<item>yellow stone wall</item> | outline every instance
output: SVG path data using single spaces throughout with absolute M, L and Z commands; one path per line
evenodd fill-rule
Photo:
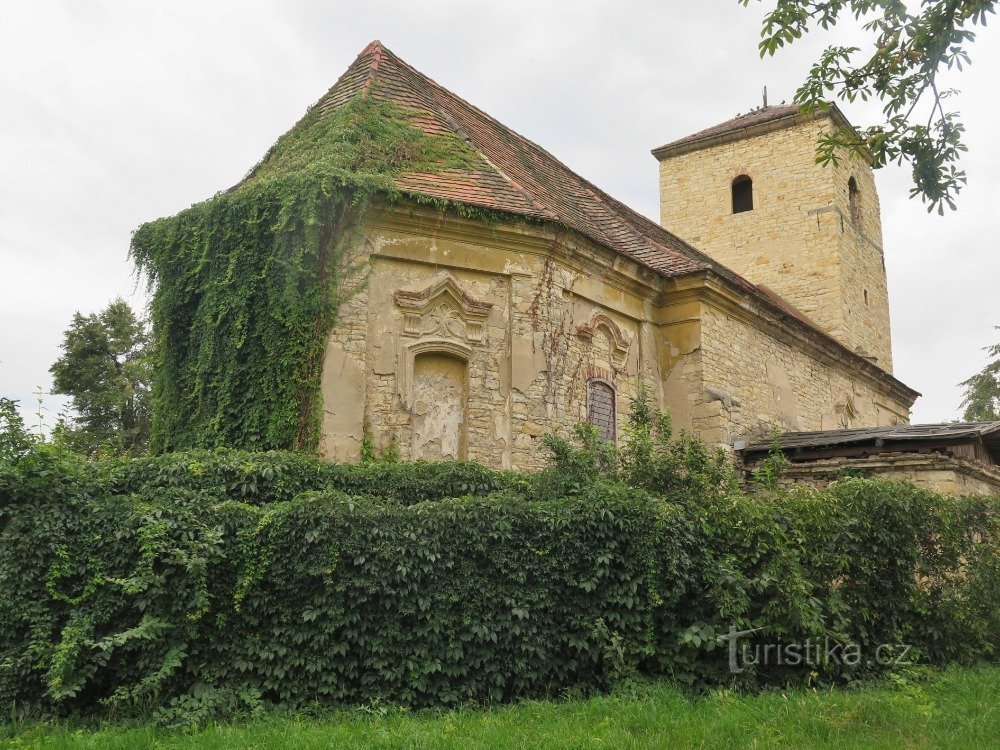
M 887 288 L 883 256 L 879 204 L 871 168 L 861 157 L 846 157 L 836 166 L 820 166 L 815 163 L 815 145 L 822 132 L 832 126 L 828 118 L 798 117 L 795 125 L 660 158 L 661 225 L 753 282 L 771 288 L 822 329 L 853 350 L 875 357 L 878 365 L 889 373 L 892 369 Z M 741 174 L 753 179 L 753 211 L 733 214 L 730 183 Z M 851 210 L 847 183 L 853 175 L 859 187 L 857 221 Z
M 324 365 L 321 455 L 340 462 L 358 459 L 366 429 L 378 449 L 395 445 L 404 458 L 457 454 L 496 467 L 538 469 L 546 461 L 539 438 L 549 431 L 567 432 L 587 417 L 587 379 L 600 378 L 614 383 L 619 436 L 640 381 L 646 381 L 657 404 L 669 408 L 678 427 L 689 429 L 710 442 L 730 447 L 734 437 L 763 435 L 774 425 L 809 429 L 836 425 L 843 393 L 849 394 L 852 424 L 878 424 L 907 420 L 907 394 L 885 395 L 888 376 L 814 332 L 797 334 L 747 299 L 702 275 L 671 281 L 571 232 L 538 225 L 496 226 L 442 215 L 426 207 L 404 206 L 393 209 L 371 207 L 343 264 L 349 269 L 336 325 L 329 338 Z M 441 404 L 431 402 L 435 387 L 442 390 Z
M 703 385 L 711 400 L 707 421 L 694 425 L 707 441 L 729 446 L 738 438 L 761 439 L 774 429 L 782 431 L 810 431 L 909 423 L 908 405 L 886 384 L 881 385 L 848 366 L 831 366 L 823 362 L 822 356 L 808 350 L 807 342 L 775 327 L 768 329 L 748 321 L 740 307 L 705 305 L 702 316 Z

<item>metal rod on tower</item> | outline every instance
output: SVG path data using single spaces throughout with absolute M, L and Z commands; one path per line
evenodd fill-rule
M 767 106 L 767 87 L 768 86 L 764 85 L 763 90 L 763 107 L 766 108 Z

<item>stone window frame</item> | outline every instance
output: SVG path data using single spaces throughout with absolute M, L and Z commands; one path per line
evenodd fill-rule
M 403 335 L 409 337 L 443 334 L 472 343 L 481 343 L 484 328 L 493 303 L 479 299 L 468 293 L 459 281 L 448 272 L 443 272 L 428 280 L 428 284 L 419 290 L 399 289 L 393 293 L 394 300 L 404 316 Z
M 610 437 L 599 434 L 602 440 L 605 440 L 613 445 L 617 445 L 617 400 L 618 394 L 617 389 L 613 381 L 603 377 L 589 377 L 586 382 L 587 420 L 588 423 L 601 428 L 592 421 L 591 411 L 592 399 L 595 385 L 603 386 L 607 388 L 610 393 L 611 420 L 610 421 Z
M 608 334 L 612 350 L 612 368 L 624 367 L 631 344 L 631 337 L 620 327 L 616 324 L 612 318 L 600 309 L 594 309 L 586 322 L 577 326 L 577 335 L 585 341 L 591 342 L 599 329 L 603 328 Z
M 749 175 L 744 173 L 736 176 L 731 182 L 731 206 L 733 214 L 749 212 L 754 210 L 753 196 L 753 180 Z
M 403 366 L 397 376 L 401 381 L 401 392 L 406 409 L 412 413 L 417 401 L 414 392 L 414 385 L 416 364 L 419 357 L 438 355 L 460 361 L 464 367 L 464 378 L 461 384 L 465 425 L 459 436 L 458 452 L 456 460 L 468 460 L 468 424 L 471 405 L 470 383 L 473 352 L 472 348 L 454 340 L 439 338 L 425 338 L 406 345 Z M 411 421 L 410 428 L 411 441 L 415 436 L 415 430 Z

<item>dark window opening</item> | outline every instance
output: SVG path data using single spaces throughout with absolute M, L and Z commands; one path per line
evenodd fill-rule
M 588 411 L 587 416 L 588 422 L 597 428 L 599 437 L 603 440 L 614 443 L 616 439 L 616 421 L 615 388 L 603 380 L 589 380 L 588 385 Z
M 867 306 L 869 303 L 869 299 L 868 290 L 864 290 L 864 304 Z
M 733 213 L 739 213 L 753 210 L 753 194 L 752 181 L 750 177 L 745 175 L 741 175 L 734 179 L 732 185 L 732 203 Z
M 849 180 L 848 184 L 851 219 L 856 227 L 860 228 L 860 207 L 859 190 L 855 178 L 852 176 Z

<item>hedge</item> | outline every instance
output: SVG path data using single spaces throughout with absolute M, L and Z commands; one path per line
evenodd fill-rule
M 912 656 L 929 663 L 996 659 L 1000 625 L 996 598 L 1000 581 L 1000 498 L 948 498 L 891 481 L 848 477 L 824 491 L 760 492 L 753 496 L 719 484 L 677 503 L 656 492 L 657 472 L 629 475 L 608 471 L 559 485 L 550 474 L 528 477 L 463 463 L 336 466 L 289 453 L 201 452 L 90 463 L 42 445 L 0 462 L 0 704 L 82 715 L 155 711 L 165 721 L 222 715 L 270 704 L 291 707 L 389 702 L 418 707 L 500 702 L 599 690 L 631 675 L 663 675 L 688 684 L 841 681 L 872 675 L 878 665 L 770 666 L 730 675 L 724 636 L 730 628 L 766 628 L 752 638 L 762 642 L 831 638 L 861 644 L 866 654 L 882 643 L 912 644 Z
M 255 505 L 292 499 L 309 490 L 334 489 L 353 495 L 368 495 L 407 504 L 464 496 L 480 497 L 499 490 L 528 488 L 527 477 L 516 472 L 491 470 L 475 462 L 461 461 L 437 463 L 415 462 L 348 464 L 329 463 L 308 455 L 284 451 L 254 452 L 219 449 L 184 452 L 133 459 L 114 459 L 93 467 L 100 473 L 103 491 L 115 495 L 142 494 L 165 488 L 184 488 L 207 493 L 218 500 L 235 500 Z

